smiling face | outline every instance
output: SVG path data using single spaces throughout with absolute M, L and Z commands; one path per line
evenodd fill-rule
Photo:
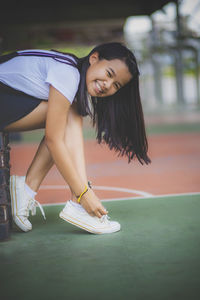
M 117 92 L 119 89 L 125 85 L 131 80 L 132 76 L 129 71 L 125 63 L 119 59 L 108 60 L 104 59 L 100 60 L 97 51 L 91 55 L 89 59 L 90 65 L 87 71 L 86 76 L 86 84 L 88 93 L 92 96 L 99 97 L 103 97 L 110 96 Z

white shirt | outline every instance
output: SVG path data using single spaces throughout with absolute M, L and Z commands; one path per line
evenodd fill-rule
M 80 79 L 80 75 L 78 70 L 74 67 L 61 62 L 57 61 L 52 58 L 48 57 L 26 56 L 19 56 L 1 64 L 0 65 L 0 81 L 5 84 L 15 89 L 23 92 L 27 94 L 43 100 L 48 100 L 49 92 L 49 88 L 50 84 L 56 88 L 60 92 L 72 103 L 76 94 L 78 87 Z M 21 52 L 31 51 L 30 50 L 18 51 Z M 41 50 L 34 50 L 33 51 L 43 52 Z M 55 53 L 52 51 L 46 51 L 44 52 Z

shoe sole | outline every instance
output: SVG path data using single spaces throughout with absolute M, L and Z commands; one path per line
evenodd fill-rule
M 62 212 L 60 212 L 59 216 L 64 220 L 90 233 L 97 234 L 105 234 L 112 233 L 116 232 L 120 230 L 120 227 L 118 230 L 114 231 L 109 231 L 105 232 L 99 231 L 94 231 L 91 227 L 90 225 L 81 223 L 80 222 L 79 220 L 66 214 Z M 89 228 L 85 226 L 90 226 L 90 228 Z
M 21 229 L 21 230 L 26 232 L 31 230 L 33 228 L 28 227 L 17 214 L 17 209 L 16 192 L 16 175 L 15 177 L 14 175 L 10 177 L 10 191 L 11 201 L 12 215 L 14 223 L 18 226 L 17 227 Z

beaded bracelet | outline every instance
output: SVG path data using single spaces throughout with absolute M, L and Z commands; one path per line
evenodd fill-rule
M 92 188 L 92 182 L 90 181 L 88 181 L 88 186 L 91 190 Z
M 83 192 L 78 196 L 77 197 L 77 202 L 80 203 L 80 201 L 83 195 L 88 191 L 88 187 L 86 185 L 85 188 Z

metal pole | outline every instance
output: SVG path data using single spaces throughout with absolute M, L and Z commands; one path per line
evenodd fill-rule
M 177 46 L 175 50 L 175 68 L 176 78 L 177 96 L 177 100 L 179 104 L 184 104 L 185 102 L 183 90 L 183 78 L 184 74 L 183 69 L 183 51 L 181 37 L 182 33 L 182 29 L 180 17 L 180 12 L 179 7 L 180 1 L 178 0 L 176 2 L 176 16 L 177 34 Z
M 196 56 L 196 77 L 197 93 L 197 104 L 200 104 L 200 81 L 199 83 L 200 79 L 199 69 L 200 65 L 200 53 L 199 49 L 197 49 Z
M 151 31 L 152 37 L 152 41 L 151 54 L 153 56 L 151 56 L 153 68 L 154 76 L 154 88 L 156 99 L 159 103 L 163 103 L 162 84 L 162 73 L 160 64 L 155 56 L 156 54 L 156 46 L 158 45 L 157 38 L 154 21 L 152 16 L 150 16 L 150 18 L 152 26 L 152 33 Z
M 10 163 L 9 165 L 10 156 L 9 137 L 8 133 L 0 132 L 0 241 L 4 241 L 10 238 L 10 231 L 12 223 L 11 211 L 10 194 L 9 190 L 10 168 Z

